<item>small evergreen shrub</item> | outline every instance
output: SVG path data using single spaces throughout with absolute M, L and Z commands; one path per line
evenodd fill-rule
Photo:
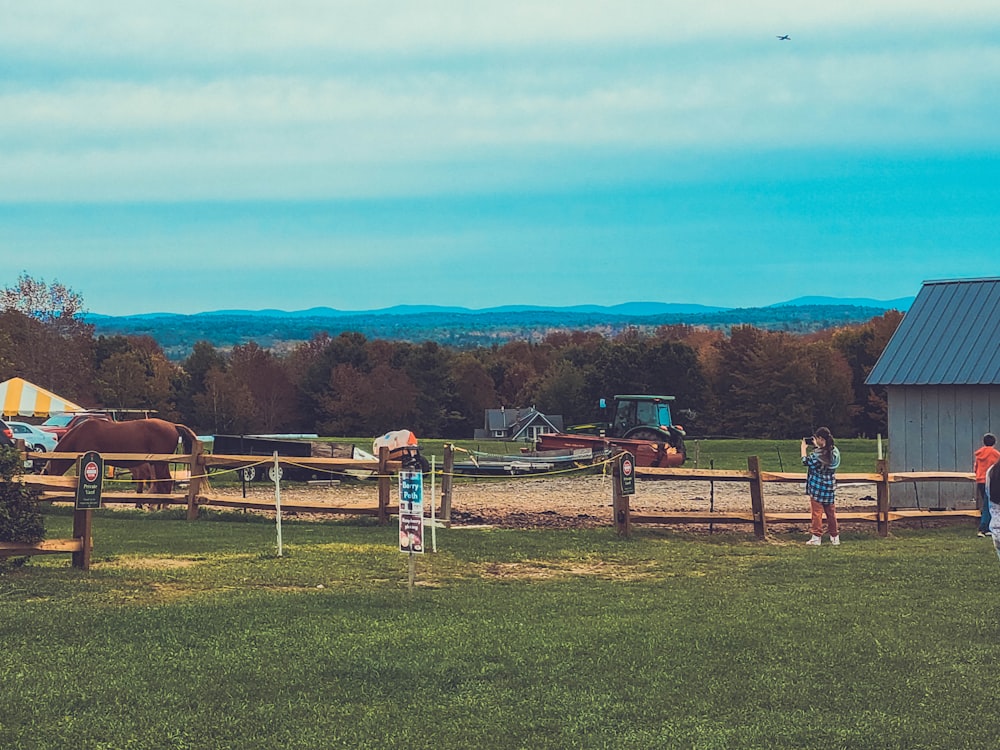
M 38 509 L 37 492 L 14 480 L 23 470 L 21 455 L 15 448 L 0 448 L 0 541 L 9 542 L 35 543 L 44 539 L 45 532 L 43 518 Z M 23 564 L 28 558 L 0 558 L 0 572 Z

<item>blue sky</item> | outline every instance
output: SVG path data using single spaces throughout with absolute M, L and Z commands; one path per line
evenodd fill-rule
M 328 306 L 352 311 L 415 303 L 485 307 L 508 304 L 565 305 L 657 301 L 747 307 L 809 295 L 890 299 L 915 295 L 924 280 L 998 275 L 1000 227 L 1000 5 L 993 0 L 844 2 L 840 3 L 592 0 L 559 3 L 454 1 L 156 1 L 0 1 L 0 286 L 11 286 L 21 273 L 71 286 L 93 312 L 112 314 Z

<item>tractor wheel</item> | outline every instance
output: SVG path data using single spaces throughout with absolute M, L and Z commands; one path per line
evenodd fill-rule
M 280 482 L 284 475 L 283 467 L 279 466 L 277 467 L 272 466 L 267 470 L 268 477 L 271 482 Z
M 256 467 L 252 466 L 249 466 L 239 471 L 239 475 L 243 481 L 248 482 L 252 482 L 256 479 L 257 471 Z
M 676 450 L 683 456 L 686 462 L 686 449 L 684 441 L 685 436 L 684 432 L 674 427 L 669 427 L 670 441 Z

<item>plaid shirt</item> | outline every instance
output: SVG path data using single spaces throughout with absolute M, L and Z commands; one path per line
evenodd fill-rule
M 802 462 L 807 468 L 806 494 L 818 502 L 824 504 L 831 504 L 835 502 L 835 495 L 836 483 L 835 472 L 840 463 L 840 456 L 839 451 L 835 446 L 832 451 L 832 463 L 828 466 L 821 461 L 817 450 L 801 458 Z

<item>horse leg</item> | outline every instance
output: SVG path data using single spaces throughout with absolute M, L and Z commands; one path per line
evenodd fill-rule
M 136 486 L 136 494 L 142 494 L 146 488 L 152 489 L 151 482 L 152 476 L 150 467 L 148 463 L 143 463 L 135 465 L 131 469 L 131 474 Z M 143 503 L 137 502 L 135 507 L 138 509 L 144 508 Z
M 173 482 L 168 462 L 157 462 L 152 465 L 155 481 L 152 482 L 155 492 L 162 494 L 170 494 L 173 489 Z M 165 503 L 158 503 L 158 509 L 162 510 L 167 507 Z

